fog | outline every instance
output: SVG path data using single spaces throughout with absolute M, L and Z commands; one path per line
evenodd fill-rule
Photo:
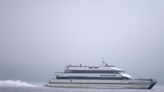
M 74 64 L 97 65 L 101 65 L 101 57 L 107 58 L 107 63 L 115 65 L 118 67 L 126 70 L 126 72 L 137 78 L 156 78 L 160 83 L 164 83 L 164 66 L 163 68 L 164 62 L 164 0 L 0 0 L 0 80 L 20 80 L 42 82 L 46 81 L 51 78 L 54 72 L 63 71 L 63 70 L 67 64 Z

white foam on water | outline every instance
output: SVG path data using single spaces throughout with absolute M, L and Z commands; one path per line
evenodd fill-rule
M 37 87 L 37 86 L 23 81 L 19 80 L 0 80 L 0 87 Z

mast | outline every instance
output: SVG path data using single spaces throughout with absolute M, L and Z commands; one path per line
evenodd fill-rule
M 104 57 L 102 57 L 102 65 L 105 67 L 114 67 L 114 65 L 111 65 L 107 64 L 107 63 Z

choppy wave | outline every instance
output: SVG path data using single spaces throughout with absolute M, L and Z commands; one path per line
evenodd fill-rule
M 37 86 L 32 84 L 19 80 L 0 80 L 0 87 L 35 87 Z

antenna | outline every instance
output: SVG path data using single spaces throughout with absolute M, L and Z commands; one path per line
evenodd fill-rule
M 105 62 L 105 58 L 103 57 L 102 57 L 102 62 L 103 66 L 107 66 L 109 65 Z

